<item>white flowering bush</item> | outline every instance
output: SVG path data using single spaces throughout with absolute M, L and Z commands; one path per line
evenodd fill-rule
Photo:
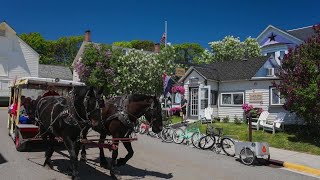
M 240 38 L 231 36 L 227 36 L 221 41 L 209 42 L 209 44 L 212 50 L 214 60 L 222 61 L 229 60 L 236 60 L 243 59 L 245 56 L 246 49 L 248 53 L 248 57 L 256 57 L 260 55 L 260 50 L 258 42 L 254 39 L 249 37 L 243 42 L 240 41 Z
M 200 53 L 200 56 L 198 56 L 194 58 L 194 62 L 200 64 L 209 64 L 215 61 L 215 59 L 213 57 L 213 53 L 211 52 L 207 49 L 205 49 L 204 52 Z

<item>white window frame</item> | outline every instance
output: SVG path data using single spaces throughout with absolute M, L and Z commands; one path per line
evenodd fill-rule
M 243 106 L 241 105 L 244 103 L 244 97 L 245 99 L 244 92 L 229 92 L 231 93 L 227 92 L 229 93 L 221 93 L 220 104 L 222 106 Z M 242 94 L 243 98 L 242 100 L 243 102 L 242 104 L 235 104 L 234 103 L 233 95 L 235 94 Z M 223 104 L 223 95 L 227 95 L 225 94 L 230 95 L 231 95 L 231 104 Z
M 270 105 L 275 106 L 281 106 L 285 104 L 281 103 L 281 96 L 280 98 L 281 92 L 274 87 L 271 87 L 270 90 Z M 274 104 L 273 101 L 273 90 L 277 90 L 278 92 L 279 103 L 278 104 Z

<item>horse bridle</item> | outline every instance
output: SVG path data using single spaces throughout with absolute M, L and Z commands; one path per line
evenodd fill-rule
M 88 103 L 89 95 L 88 95 L 90 91 L 90 90 L 88 91 L 87 92 L 84 98 L 83 102 L 85 109 L 86 119 L 90 121 L 92 121 L 89 118 L 89 117 L 91 114 L 92 113 L 98 110 L 102 111 L 101 110 L 99 103 L 100 98 L 97 98 L 97 95 L 95 91 L 92 92 L 94 92 L 95 100 L 95 106 L 89 113 L 88 110 Z

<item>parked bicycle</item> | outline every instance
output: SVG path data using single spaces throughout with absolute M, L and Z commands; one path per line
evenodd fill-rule
M 178 144 L 180 144 L 184 142 L 185 140 L 185 144 L 189 145 L 191 140 L 192 145 L 197 148 L 199 148 L 198 143 L 199 145 L 199 141 L 202 136 L 199 126 L 200 126 L 199 121 L 191 124 L 187 124 L 186 127 L 186 129 L 184 130 L 181 128 L 177 128 L 173 133 L 173 141 Z
M 235 156 L 235 149 L 234 140 L 228 137 L 222 135 L 223 133 L 223 128 L 218 128 L 211 126 L 207 126 L 206 135 L 200 138 L 199 143 L 199 147 L 204 150 L 210 149 L 216 152 L 216 153 L 220 153 L 222 149 L 225 154 L 229 156 Z

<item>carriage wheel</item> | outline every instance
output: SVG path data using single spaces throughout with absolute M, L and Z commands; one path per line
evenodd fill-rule
M 17 151 L 21 152 L 25 150 L 26 150 L 26 142 L 22 143 L 21 140 L 22 142 L 23 138 L 19 129 L 16 127 L 15 130 L 15 146 Z
M 243 148 L 240 152 L 240 158 L 243 164 L 244 163 L 246 165 L 252 165 L 256 157 L 255 156 L 253 151 L 249 148 Z

